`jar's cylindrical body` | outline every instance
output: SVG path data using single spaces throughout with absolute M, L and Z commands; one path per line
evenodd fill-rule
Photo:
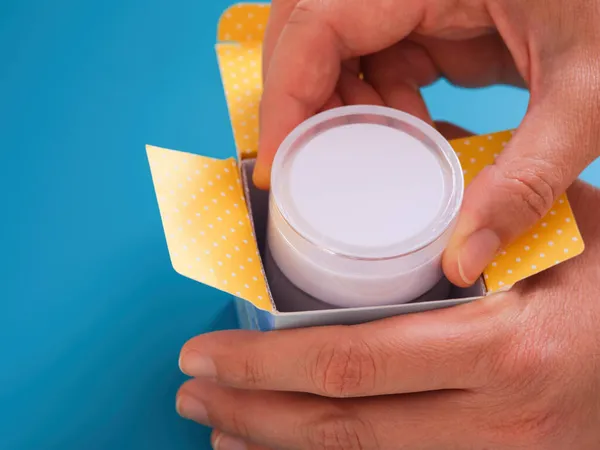
M 269 218 L 267 230 L 268 246 L 274 261 L 285 276 L 300 289 L 323 302 L 342 307 L 355 307 L 404 303 L 416 299 L 434 287 L 442 278 L 441 257 L 449 236 L 450 230 L 435 244 L 435 248 L 420 251 L 402 258 L 373 261 L 344 258 L 315 247 L 297 235 L 282 218 L 277 206 L 271 197 L 269 208 Z
M 343 107 L 337 112 L 316 116 L 308 123 L 300 126 L 281 147 L 273 167 L 272 188 L 270 197 L 267 242 L 274 261 L 285 276 L 300 289 L 323 302 L 340 307 L 357 307 L 403 303 L 416 299 L 434 287 L 442 279 L 441 257 L 453 230 L 462 198 L 462 173 L 456 157 L 435 130 L 411 116 L 385 108 L 363 107 Z M 314 166 L 304 169 L 302 160 L 289 161 L 301 152 L 305 143 L 325 130 L 354 123 L 355 120 L 384 121 L 400 133 L 409 132 L 421 139 L 429 139 L 424 151 L 441 152 L 440 163 L 443 184 L 439 183 L 440 189 L 444 190 L 439 209 L 432 213 L 432 223 L 425 221 L 424 230 L 417 229 L 403 242 L 402 226 L 388 247 L 369 248 L 370 242 L 380 243 L 376 238 L 361 240 L 361 230 L 368 230 L 369 223 L 359 215 L 345 215 L 343 208 L 363 208 L 370 198 L 351 193 L 353 189 L 362 189 L 350 182 L 346 186 L 338 180 L 334 190 L 341 184 L 340 192 L 327 192 L 327 196 L 335 200 L 330 208 L 324 208 L 316 194 L 310 199 L 298 199 L 304 188 L 287 186 L 305 170 L 309 178 L 322 164 L 331 163 L 333 171 L 352 170 L 350 156 L 343 154 L 342 169 L 335 168 L 335 159 L 321 163 L 319 151 L 315 153 Z M 339 218 L 340 233 L 350 236 L 343 241 L 336 241 L 336 230 L 324 230 L 339 217 L 357 217 L 362 222 L 355 233 L 341 228 L 354 225 Z M 380 224 L 377 217 L 372 217 L 374 233 L 395 233 L 393 224 Z M 398 195 L 414 195 L 415 191 L 402 189 L 398 193 L 386 192 L 393 204 Z M 366 171 L 379 171 L 375 163 L 369 167 L 369 148 L 364 153 Z M 306 190 L 323 181 L 324 193 L 328 185 L 326 180 L 307 181 Z M 317 209 L 314 220 L 310 219 L 311 200 Z M 413 211 L 401 219 L 407 221 L 416 215 Z M 323 215 L 332 214 L 331 221 L 323 222 Z M 331 146 L 330 141 L 323 152 L 323 159 Z M 410 155 L 402 165 L 410 164 L 413 159 Z M 376 209 L 370 208 L 370 215 L 377 216 Z M 390 222 L 390 214 L 381 216 Z M 379 128 L 364 130 L 380 132 Z M 411 189 L 420 189 L 418 184 Z M 415 154 L 415 165 L 419 161 Z M 289 172 L 297 169 L 299 173 Z

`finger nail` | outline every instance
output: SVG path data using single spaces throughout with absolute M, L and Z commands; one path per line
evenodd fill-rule
M 500 239 L 496 233 L 489 229 L 483 229 L 475 232 L 468 237 L 458 253 L 458 268 L 460 276 L 465 284 L 471 285 L 475 283 L 485 268 L 493 259 L 499 250 L 501 245 Z
M 201 401 L 191 396 L 185 394 L 178 396 L 176 404 L 176 409 L 179 415 L 187 419 L 189 419 L 205 425 L 209 425 L 207 409 Z
M 205 378 L 216 378 L 216 367 L 213 361 L 209 358 L 194 351 L 188 351 L 181 355 L 179 361 L 179 369 L 185 374 L 189 376 Z
M 222 433 L 218 434 L 213 443 L 212 446 L 214 450 L 247 450 L 247 446 L 244 441 L 234 437 Z

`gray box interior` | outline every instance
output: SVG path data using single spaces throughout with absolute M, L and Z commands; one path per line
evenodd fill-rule
M 241 161 L 242 180 L 259 249 L 266 275 L 276 315 L 277 328 L 314 325 L 358 323 L 401 314 L 441 308 L 467 302 L 486 294 L 486 289 L 482 280 L 468 288 L 460 288 L 451 284 L 445 279 L 423 296 L 409 303 L 398 305 L 342 309 L 321 302 L 311 297 L 293 285 L 279 270 L 269 254 L 266 238 L 269 196 L 268 192 L 257 189 L 251 181 L 255 160 L 249 159 Z

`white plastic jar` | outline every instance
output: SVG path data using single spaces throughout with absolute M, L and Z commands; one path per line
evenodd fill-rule
M 464 184 L 463 173 L 457 156 L 445 138 L 429 125 L 414 116 L 389 108 L 363 105 L 341 107 L 318 114 L 299 125 L 283 142 L 277 152 L 272 169 L 267 240 L 272 258 L 283 274 L 298 288 L 319 300 L 340 307 L 372 306 L 407 302 L 421 296 L 435 286 L 442 279 L 441 257 L 453 230 L 462 203 Z

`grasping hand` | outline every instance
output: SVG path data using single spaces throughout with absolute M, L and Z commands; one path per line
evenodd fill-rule
M 444 271 L 453 283 L 463 286 L 473 283 L 501 247 L 510 243 L 546 214 L 556 199 L 600 152 L 600 0 L 286 0 L 275 0 L 265 38 L 264 63 L 265 86 L 261 106 L 261 129 L 255 183 L 264 188 L 269 186 L 270 167 L 277 148 L 286 135 L 298 124 L 320 110 L 344 104 L 374 104 L 392 106 L 431 121 L 418 89 L 443 76 L 458 85 L 471 87 L 501 83 L 528 87 L 531 93 L 531 103 L 523 124 L 496 163 L 482 171 L 467 190 L 458 226 L 444 257 Z
M 181 369 L 195 378 L 182 386 L 178 395 L 178 410 L 182 415 L 220 430 L 219 450 L 237 450 L 245 448 L 298 449 L 380 449 L 384 450 L 455 449 L 487 449 L 594 450 L 600 448 L 600 305 L 597 294 L 600 289 L 600 191 L 578 182 L 569 192 L 587 247 L 585 254 L 518 285 L 514 290 L 453 308 L 392 318 L 363 325 L 266 332 L 230 331 L 207 334 L 190 340 L 181 351 Z

